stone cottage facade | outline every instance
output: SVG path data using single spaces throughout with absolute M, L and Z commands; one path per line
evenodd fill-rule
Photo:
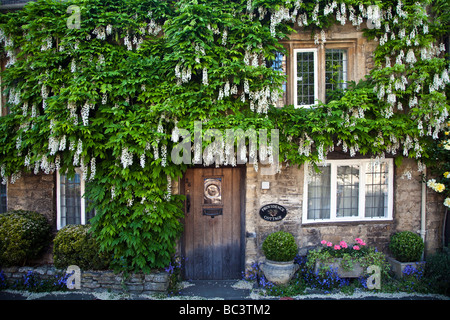
M 264 260 L 261 245 L 266 236 L 273 231 L 284 230 L 294 235 L 302 253 L 319 245 L 323 239 L 336 243 L 343 240 L 352 243 L 356 237 L 362 238 L 368 244 L 388 253 L 389 238 L 394 232 L 407 230 L 420 234 L 425 241 L 425 254 L 431 253 L 442 245 L 444 210 L 441 199 L 422 182 L 422 174 L 413 160 L 404 160 L 401 166 L 395 166 L 392 158 L 378 159 L 350 155 L 336 148 L 322 165 L 322 174 L 316 173 L 306 164 L 297 167 L 283 162 L 281 172 L 274 175 L 263 175 L 260 169 L 257 173 L 251 164 L 239 166 L 231 174 L 220 168 L 210 172 L 203 168 L 192 168 L 192 177 L 187 175 L 173 185 L 173 192 L 192 196 L 192 203 L 187 203 L 185 232 L 179 243 L 179 254 L 184 255 L 200 255 L 189 251 L 199 246 L 212 252 L 210 257 L 215 264 L 223 265 L 230 260 L 236 260 L 237 270 L 230 277 L 234 277 L 254 262 Z M 374 66 L 372 54 L 379 42 L 366 40 L 362 32 L 350 24 L 333 26 L 325 35 L 325 41 L 318 42 L 311 38 L 311 33 L 300 28 L 284 43 L 290 55 L 280 58 L 280 68 L 286 72 L 288 80 L 284 88 L 284 104 L 293 104 L 298 107 L 308 107 L 314 99 L 325 100 L 329 76 L 326 63 L 330 59 L 342 66 L 339 72 L 340 80 L 346 81 L 363 79 Z M 46 216 L 54 227 L 55 231 L 68 224 L 86 224 L 93 213 L 87 212 L 83 197 L 84 183 L 79 176 L 69 181 L 61 173 L 49 174 L 25 174 L 13 184 L 9 183 L 2 191 L 2 211 L 20 209 L 37 211 Z M 194 200 L 198 193 L 202 198 L 202 188 L 207 191 L 211 178 L 225 187 L 226 181 L 234 181 L 229 187 L 231 194 L 229 200 L 223 195 L 222 206 Z M 286 209 L 285 216 L 275 221 L 265 220 L 260 213 L 261 209 L 268 204 L 276 204 Z M 315 77 L 305 88 L 298 87 L 300 72 L 314 73 Z M 310 71 L 297 71 L 300 61 L 313 67 Z M 229 232 L 209 234 L 209 230 L 223 229 L 221 219 Z M 232 212 L 235 223 L 225 222 L 227 209 Z M 206 220 L 187 220 L 198 211 Z M 235 249 L 227 250 L 227 242 L 236 242 Z M 215 256 L 220 246 L 224 250 L 221 259 Z M 232 198 L 234 202 L 229 210 L 226 206 Z M 223 271 L 211 270 L 220 273 L 219 278 L 223 277 Z M 206 240 L 197 243 L 199 236 Z M 198 225 L 202 225 L 203 231 L 199 230 Z M 215 242 L 212 248 L 207 244 Z

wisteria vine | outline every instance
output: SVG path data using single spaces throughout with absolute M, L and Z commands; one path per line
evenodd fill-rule
M 3 182 L 15 183 L 24 171 L 49 174 L 59 170 L 70 175 L 80 168 L 84 179 L 89 182 L 86 195 L 98 212 L 92 222 L 92 229 L 104 250 L 113 252 L 115 267 L 143 271 L 168 265 L 182 227 L 183 197 L 172 193 L 172 183 L 184 173 L 187 164 L 173 164 L 171 150 L 180 142 L 184 132 L 195 132 L 195 122 L 201 122 L 203 135 L 207 130 L 250 129 L 280 129 L 280 162 L 300 165 L 306 161 L 321 163 L 331 151 L 341 151 L 352 157 L 361 154 L 378 159 L 388 156 L 415 158 L 421 171 L 430 161 L 429 148 L 440 136 L 448 117 L 448 99 L 449 67 L 443 40 L 447 32 L 448 10 L 442 1 L 264 0 L 207 1 L 201 0 L 160 1 L 154 0 L 86 0 L 62 2 L 45 0 L 28 3 L 23 10 L 0 16 L 0 45 L 6 64 L 2 77 L 2 87 L 10 113 L 0 121 L 0 171 Z M 276 51 L 286 53 L 281 41 L 297 30 L 308 30 L 317 46 L 325 43 L 334 24 L 351 25 L 379 43 L 374 53 L 375 67 L 363 81 L 349 85 L 339 98 L 310 108 L 276 107 L 286 76 L 269 67 Z M 214 151 L 230 157 L 230 145 L 223 141 L 209 148 L 206 140 L 196 154 L 208 165 Z M 79 28 L 67 28 L 68 5 L 78 5 L 81 20 Z M 256 171 L 261 159 L 250 149 Z

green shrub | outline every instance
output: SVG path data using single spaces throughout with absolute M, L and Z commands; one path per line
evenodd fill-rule
M 0 215 L 0 265 L 8 266 L 19 265 L 24 265 L 30 260 L 38 258 L 43 252 L 46 247 L 50 244 L 51 234 L 51 227 L 46 218 L 41 214 L 31 211 L 18 210 L 14 211 L 10 211 L 4 214 Z
M 425 276 L 431 281 L 431 285 L 437 293 L 445 294 L 450 296 L 450 249 L 444 247 L 444 251 L 437 252 L 427 258 L 425 266 Z
M 58 231 L 54 241 L 53 255 L 55 267 L 62 269 L 64 269 L 71 265 L 76 265 L 83 270 L 101 270 L 109 268 L 109 258 L 108 254 L 101 252 L 99 245 L 89 231 L 90 227 L 89 225 L 68 225 Z
M 421 257 L 422 253 L 424 249 L 424 244 L 422 238 L 418 235 L 412 232 L 408 231 L 402 231 L 395 234 L 391 236 L 390 241 L 389 248 L 395 259 L 401 262 L 406 262 L 419 261 Z
M 298 252 L 298 248 L 294 238 L 292 234 L 282 231 L 271 233 L 264 241 L 262 247 L 263 252 L 267 259 L 274 261 L 290 261 L 294 259 Z

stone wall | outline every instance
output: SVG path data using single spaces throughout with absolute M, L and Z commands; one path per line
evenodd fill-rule
M 255 171 L 252 165 L 247 165 L 246 178 L 246 202 L 245 206 L 246 218 L 246 264 L 249 265 L 254 262 L 262 259 L 261 247 L 262 242 L 269 233 L 276 231 L 282 230 L 290 232 L 295 235 L 298 241 L 305 240 L 300 234 L 301 230 L 302 201 L 303 187 L 303 167 L 291 166 L 287 167 L 283 164 L 282 172 L 276 175 L 262 176 L 261 170 Z M 276 203 L 285 207 L 288 213 L 284 219 L 278 222 L 271 222 L 260 219 L 259 212 L 260 207 L 271 203 Z M 263 190 L 261 186 L 263 182 L 269 182 L 269 189 Z
M 7 210 L 27 210 L 39 212 L 47 218 L 52 227 L 56 229 L 56 179 L 55 174 L 43 174 L 23 173 L 20 179 L 17 180 L 14 184 L 8 183 L 7 190 Z
M 398 231 L 408 230 L 420 234 L 421 226 L 421 215 L 422 177 L 418 171 L 415 161 L 406 159 L 401 166 L 395 167 L 394 180 L 394 196 L 393 221 L 341 222 L 302 224 L 304 171 L 303 166 L 284 166 L 279 174 L 271 176 L 264 176 L 254 171 L 253 166 L 248 165 L 246 175 L 246 266 L 250 265 L 256 261 L 262 261 L 264 258 L 261 250 L 262 242 L 269 233 L 281 230 L 288 231 L 294 235 L 300 248 L 300 253 L 305 253 L 309 249 L 319 246 L 322 239 L 337 243 L 342 240 L 352 244 L 356 237 L 362 238 L 368 245 L 377 247 L 378 250 L 388 253 L 389 236 Z M 441 246 L 441 239 L 444 211 L 441 198 L 427 188 L 426 245 L 426 253 L 431 253 Z M 267 222 L 259 217 L 259 208 L 270 203 L 276 203 L 285 207 L 288 213 L 284 219 L 278 222 Z M 271 188 L 263 191 L 261 186 L 262 182 L 269 182 Z
M 133 294 L 145 294 L 166 293 L 169 286 L 169 274 L 165 272 L 157 272 L 149 274 L 131 274 L 128 278 L 124 278 L 121 274 L 117 274 L 112 271 L 81 271 L 81 286 L 80 290 L 86 292 L 127 292 Z M 42 280 L 47 279 L 55 280 L 58 275 L 65 274 L 65 270 L 60 270 L 56 269 L 52 266 L 29 267 L 11 267 L 2 269 L 8 283 L 12 284 L 26 276 L 28 272 L 32 272 Z

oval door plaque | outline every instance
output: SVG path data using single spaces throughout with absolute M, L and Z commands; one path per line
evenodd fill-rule
M 279 221 L 285 218 L 287 212 L 286 208 L 280 205 L 276 204 L 269 204 L 260 208 L 260 211 L 259 211 L 261 218 L 267 221 L 276 222 L 274 221 Z

